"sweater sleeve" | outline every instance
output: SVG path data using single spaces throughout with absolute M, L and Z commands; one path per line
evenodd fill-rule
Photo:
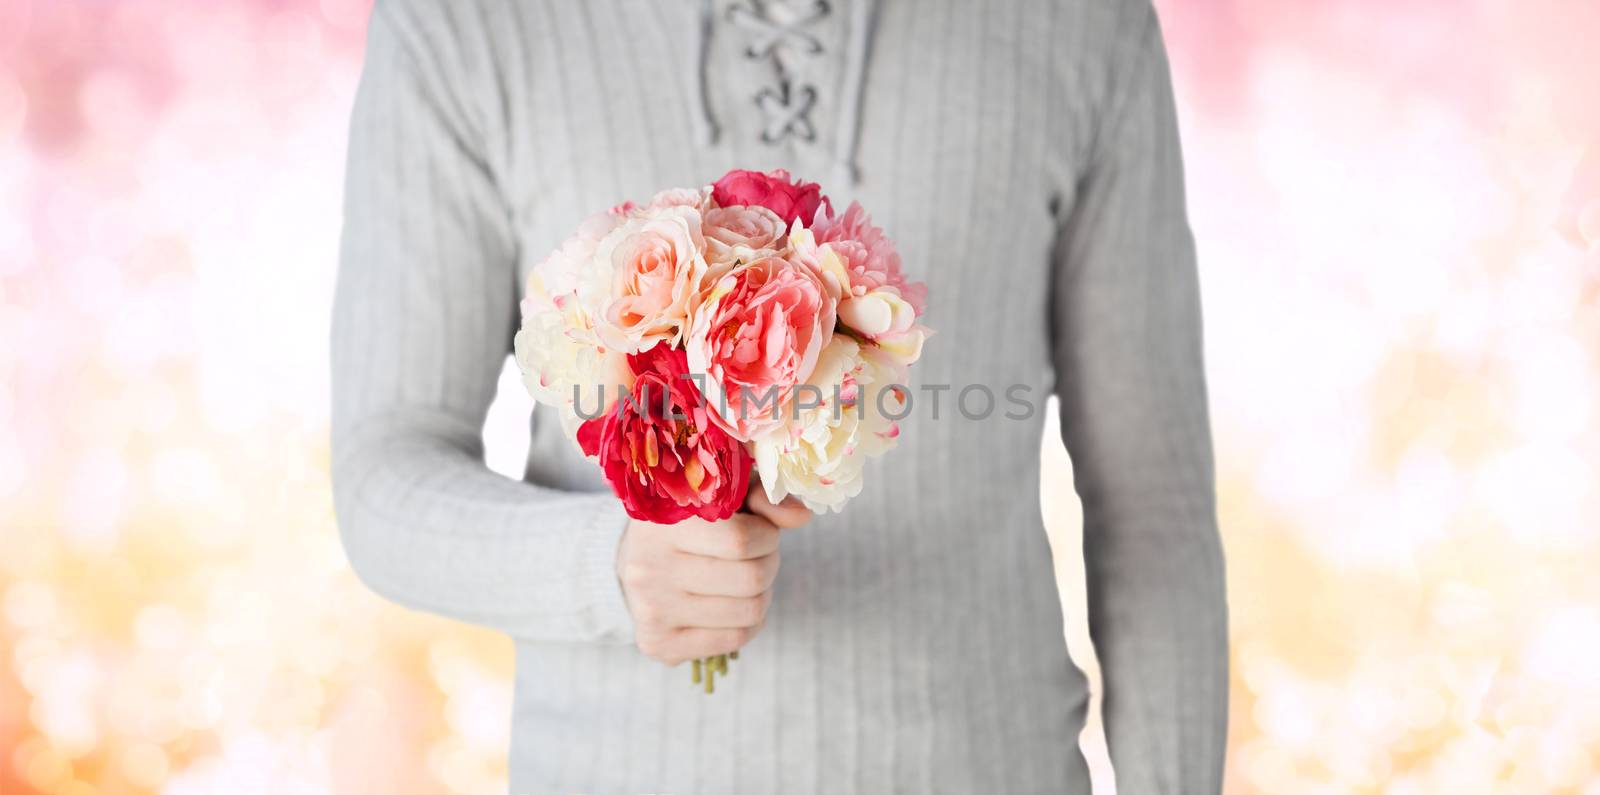
M 480 432 L 514 333 L 520 289 L 516 275 L 517 240 L 470 110 L 447 56 L 418 44 L 379 2 L 370 27 L 367 56 L 352 116 L 346 181 L 345 216 L 332 326 L 332 475 L 339 531 L 354 571 L 372 590 L 401 605 L 494 628 L 521 639 L 568 641 L 628 641 L 633 630 L 614 572 L 614 555 L 627 516 L 610 494 L 565 492 L 505 478 L 485 467 Z
M 1182 164 L 1168 63 L 1153 10 L 1111 75 L 1112 88 L 1070 211 L 1063 218 L 1052 291 L 1053 349 L 1063 437 L 1072 458 L 1084 516 L 1084 543 L 1090 630 L 1104 676 L 1104 720 L 1119 792 L 1126 794 L 1220 792 L 1227 723 L 1228 649 L 1223 555 L 1215 514 L 1214 475 L 1202 354 L 1199 290 L 1192 237 L 1186 217 Z

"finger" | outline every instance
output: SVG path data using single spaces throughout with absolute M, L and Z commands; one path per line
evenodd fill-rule
M 771 599 L 771 592 L 767 591 L 755 597 L 734 597 L 685 594 L 670 608 L 673 628 L 737 629 L 759 626 L 763 621 Z
M 724 654 L 740 649 L 761 630 L 761 626 L 727 629 L 688 628 L 644 634 L 637 638 L 638 648 L 645 654 L 670 666 L 689 660 Z
M 767 496 L 762 488 L 752 487 L 747 499 L 747 505 L 755 514 L 765 518 L 780 529 L 796 529 L 806 524 L 812 517 L 812 512 L 808 509 L 796 498 L 790 496 L 778 503 L 773 503 Z
M 671 568 L 674 577 L 673 584 L 691 594 L 711 596 L 727 596 L 748 598 L 758 596 L 769 589 L 778 571 L 779 557 L 777 552 L 751 560 L 726 560 L 678 552 Z
M 779 530 L 771 522 L 761 517 L 747 514 L 736 514 L 721 522 L 686 522 L 681 525 L 681 532 L 674 535 L 674 545 L 678 550 L 696 555 L 731 560 L 749 560 L 763 557 L 777 550 L 779 543 Z
M 680 661 L 708 657 L 736 651 L 748 643 L 760 630 L 760 626 L 734 629 L 717 629 L 691 628 L 677 630 L 664 640 L 663 644 L 668 653 L 668 657 Z

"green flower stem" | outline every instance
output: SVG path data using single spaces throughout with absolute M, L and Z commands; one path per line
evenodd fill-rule
M 697 659 L 692 661 L 692 681 L 696 684 L 703 684 L 707 694 L 714 693 L 714 677 L 719 674 L 726 676 L 729 671 L 729 661 L 738 659 L 738 651 L 710 657 Z

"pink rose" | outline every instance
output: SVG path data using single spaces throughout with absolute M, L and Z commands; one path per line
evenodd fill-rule
M 744 440 L 782 421 L 781 407 L 789 400 L 796 384 L 804 382 L 814 367 L 821 348 L 833 334 L 836 321 L 836 301 L 815 271 L 772 255 L 737 267 L 717 280 L 698 309 L 686 343 L 690 372 L 704 377 L 702 387 L 709 405 L 720 413 L 724 425 L 737 439 Z
M 699 292 L 707 267 L 703 254 L 700 212 L 688 206 L 671 206 L 647 211 L 624 222 L 600 241 L 594 256 L 597 266 L 608 270 L 612 290 L 597 319 L 596 331 L 604 345 L 627 354 L 648 349 L 660 340 L 675 345 L 681 340 L 692 300 Z
M 772 210 L 759 206 L 736 206 L 713 208 L 704 214 L 703 232 L 706 240 L 706 257 L 714 265 L 730 265 L 737 261 L 749 262 L 773 253 L 785 244 L 787 223 Z
M 833 213 L 831 202 L 822 194 L 819 184 L 793 180 L 786 170 L 778 169 L 765 173 L 733 169 L 713 184 L 713 198 L 722 207 L 739 205 L 760 206 L 773 211 L 789 225 L 800 219 L 803 225 L 810 225 L 816 218 L 821 207 L 829 217 Z

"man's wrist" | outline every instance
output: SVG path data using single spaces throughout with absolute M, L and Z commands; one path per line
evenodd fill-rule
M 630 520 L 619 500 L 607 499 L 599 507 L 585 531 L 582 563 L 583 568 L 582 583 L 597 633 L 603 639 L 631 644 L 633 638 L 633 624 L 616 571 L 616 558 L 620 542 Z

